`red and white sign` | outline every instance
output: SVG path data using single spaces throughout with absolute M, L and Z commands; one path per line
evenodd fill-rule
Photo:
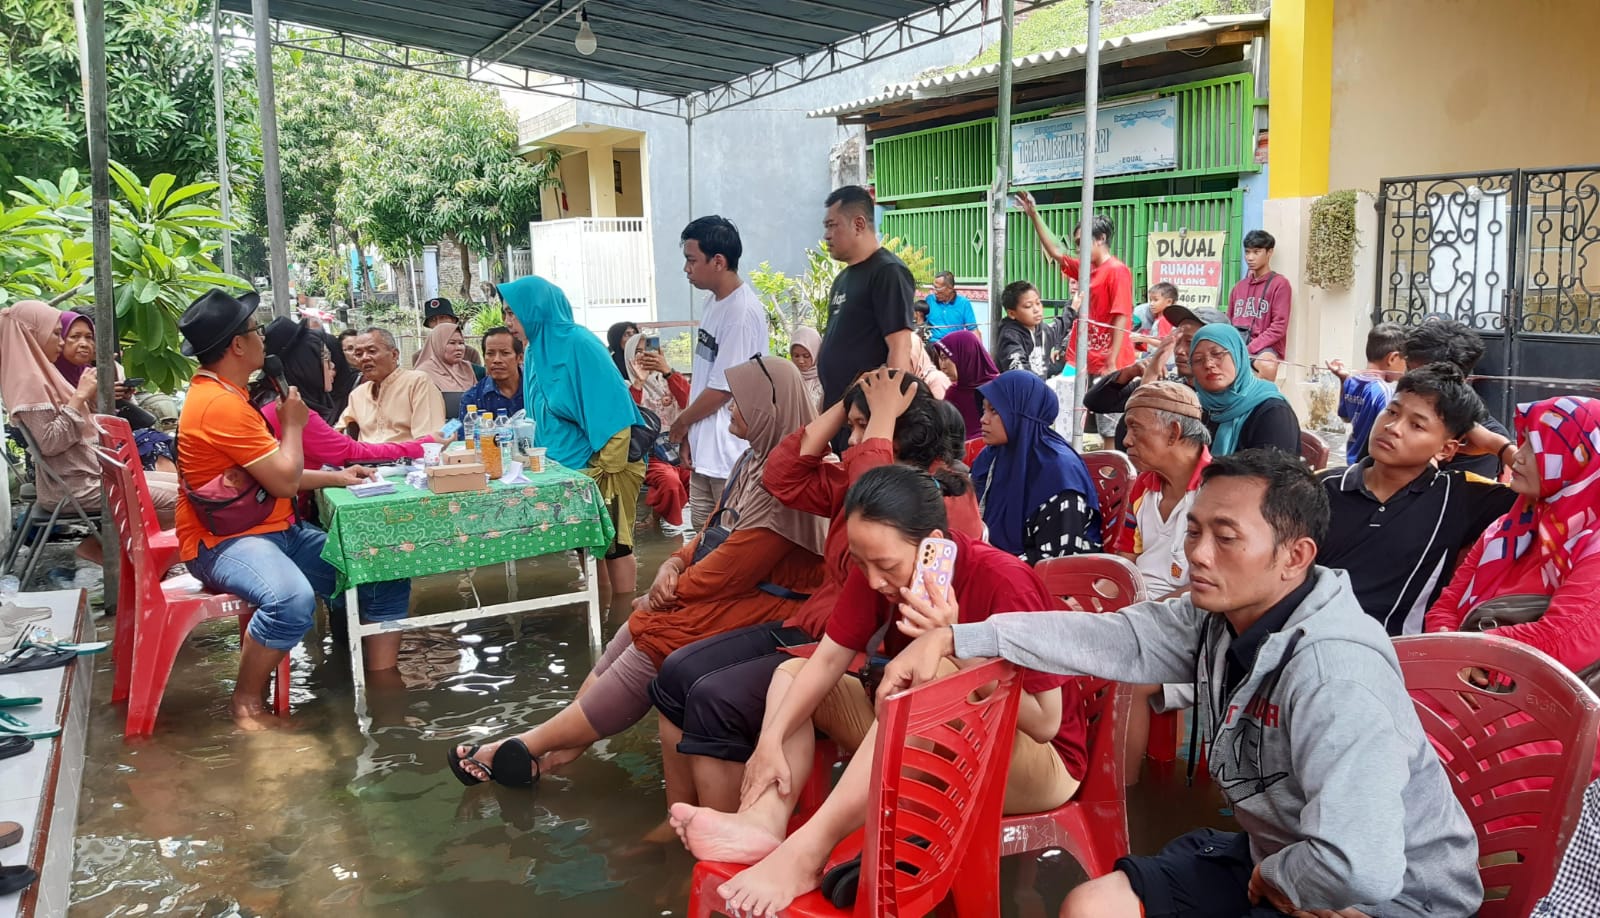
M 1217 308 L 1221 293 L 1223 257 L 1226 238 L 1226 232 L 1152 232 L 1147 239 L 1147 277 L 1149 285 L 1169 282 L 1179 290 L 1178 303 L 1192 310 L 1201 307 Z

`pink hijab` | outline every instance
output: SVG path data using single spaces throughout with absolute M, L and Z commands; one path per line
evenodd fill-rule
M 478 382 L 471 366 L 464 358 L 452 366 L 445 361 L 445 347 L 451 336 L 459 332 L 459 326 L 451 323 L 441 323 L 430 330 L 414 368 L 426 374 L 442 392 L 463 392 L 473 387 Z
M 42 342 L 60 335 L 60 312 L 40 300 L 24 300 L 0 311 L 0 396 L 9 414 L 31 410 L 63 410 L 76 390 L 45 355 Z M 85 440 L 94 436 L 92 421 L 87 417 L 82 420 Z

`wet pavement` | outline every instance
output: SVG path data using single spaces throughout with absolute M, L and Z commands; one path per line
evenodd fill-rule
M 535 791 L 460 787 L 444 763 L 451 742 L 488 738 L 543 721 L 571 700 L 592 663 L 581 607 L 409 633 L 392 684 L 369 683 L 371 728 L 363 735 L 353 709 L 348 656 L 326 632 L 312 634 L 294 656 L 292 716 L 281 731 L 249 735 L 236 732 L 226 710 L 237 663 L 238 633 L 231 621 L 204 623 L 180 653 L 152 738 L 123 743 L 124 706 L 110 704 L 110 655 L 99 657 L 77 837 L 72 916 L 496 915 L 508 908 L 548 916 L 684 915 L 692 860 L 682 851 L 640 842 L 665 814 L 654 716 L 595 748 L 559 775 L 547 775 Z M 1134 851 L 1149 852 L 1174 835 L 1198 824 L 1230 825 L 1212 787 L 1185 788 L 1181 763 L 1147 772 L 1131 793 Z M 1002 873 L 1006 915 L 1051 916 L 1081 873 L 1069 857 L 1057 853 L 1037 859 L 1008 858 Z M 518 563 L 516 590 L 523 597 L 568 588 L 579 576 L 574 564 L 559 556 Z M 466 586 L 460 574 L 417 581 L 413 614 L 461 608 Z M 656 534 L 640 534 L 641 583 L 676 545 Z M 477 593 L 487 605 L 507 596 L 505 568 L 475 571 Z M 607 636 L 626 618 L 626 601 L 607 611 Z M 110 638 L 111 619 L 101 620 L 102 637 Z

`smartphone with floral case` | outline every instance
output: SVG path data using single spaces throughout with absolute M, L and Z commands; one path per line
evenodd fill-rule
M 938 585 L 942 593 L 947 595 L 951 585 L 957 548 L 953 541 L 942 538 L 925 538 L 918 547 L 916 570 L 909 588 L 914 595 L 928 598 L 925 580 Z

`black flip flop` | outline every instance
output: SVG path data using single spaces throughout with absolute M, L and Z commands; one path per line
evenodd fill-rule
M 28 672 L 46 670 L 66 665 L 76 659 L 78 655 L 72 651 L 47 650 L 39 647 L 27 647 L 18 651 L 11 657 L 0 665 L 0 674 Z
M 30 738 L 25 736 L 9 735 L 0 737 L 0 760 L 6 759 L 26 753 L 34 747 L 34 741 Z M 5 847 L 3 843 L 0 847 Z
M 30 867 L 23 866 L 0 867 L 0 896 L 18 892 L 28 887 L 38 879 L 38 873 Z
M 507 787 L 530 787 L 538 783 L 541 771 L 538 758 L 532 755 L 523 741 L 515 736 L 502 741 L 489 765 L 474 760 L 474 764 L 488 774 L 490 780 Z M 452 772 L 462 784 L 471 787 L 484 781 L 465 769 L 464 762 L 476 755 L 481 746 L 475 744 L 468 747 L 467 756 L 461 756 L 454 745 L 450 749 L 447 758 Z
M 19 823 L 7 821 L 0 823 L 0 849 L 10 847 L 21 840 L 23 833 L 22 827 Z

